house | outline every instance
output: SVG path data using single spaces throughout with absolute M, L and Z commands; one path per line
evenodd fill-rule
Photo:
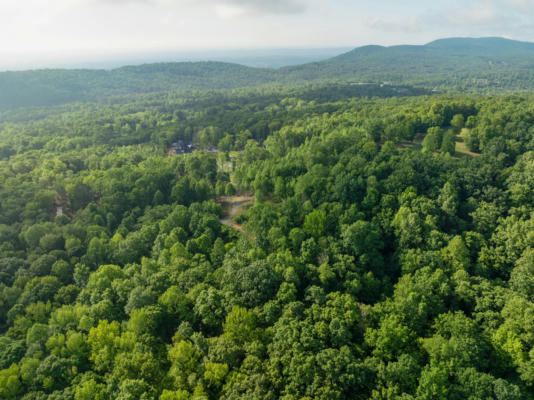
M 167 150 L 167 154 L 170 155 L 184 154 L 194 152 L 195 148 L 192 142 L 185 141 L 181 140 L 178 141 L 173 143 L 172 143 L 168 149 Z

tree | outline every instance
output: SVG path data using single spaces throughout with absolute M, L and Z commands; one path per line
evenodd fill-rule
M 438 198 L 441 208 L 449 217 L 454 218 L 456 217 L 458 206 L 459 200 L 458 189 L 450 182 L 446 182 L 441 190 Z
M 94 379 L 88 379 L 76 387 L 74 399 L 77 400 L 104 400 L 106 397 L 105 389 L 105 385 L 97 383 Z
M 217 266 L 218 266 L 222 265 L 226 252 L 226 248 L 223 240 L 219 237 L 220 238 L 217 238 L 213 244 L 210 254 L 210 258 L 213 264 Z
M 431 127 L 428 131 L 422 143 L 423 151 L 426 152 L 432 153 L 436 151 L 440 148 L 442 141 L 443 131 L 438 127 Z
M 202 323 L 208 332 L 217 332 L 224 318 L 225 309 L 224 308 L 224 297 L 218 290 L 212 287 L 210 287 L 201 291 L 196 298 L 193 310 L 197 319 Z
M 413 342 L 416 336 L 414 332 L 408 327 L 395 315 L 390 315 L 382 319 L 379 329 L 370 329 L 365 332 L 365 342 L 372 348 L 373 355 L 385 361 L 389 361 L 394 360 L 399 357 L 402 353 L 409 352 L 411 346 L 413 346 Z
M 522 295 L 527 299 L 534 302 L 534 249 L 528 248 L 523 253 L 521 257 L 517 261 L 514 268 L 512 269 L 509 283 L 511 288 L 518 293 Z
M 461 114 L 458 114 L 454 115 L 451 121 L 451 125 L 456 135 L 460 133 L 460 132 L 464 126 L 464 116 Z
M 102 372 L 110 370 L 117 351 L 116 344 L 120 334 L 120 328 L 118 322 L 114 321 L 110 323 L 105 320 L 99 322 L 98 326 L 90 329 L 88 336 L 88 342 L 91 348 L 90 359 L 93 363 L 95 372 L 96 371 Z
M 227 266 L 225 269 L 225 288 L 231 293 L 232 303 L 238 305 L 248 307 L 252 307 L 260 305 L 273 298 L 278 288 L 279 282 L 279 278 L 269 263 L 264 260 L 258 260 L 251 263 L 245 266 Z
M 308 214 L 305 218 L 303 228 L 305 232 L 317 239 L 323 236 L 326 232 L 327 215 L 324 211 L 320 210 L 315 210 Z
M 456 144 L 454 132 L 451 131 L 451 130 L 444 132 L 443 136 L 440 149 L 440 152 L 444 154 L 454 155 L 455 154 L 455 150 Z
M 93 237 L 89 243 L 85 257 L 87 264 L 95 267 L 100 265 L 104 263 L 108 258 L 109 248 L 102 238 Z
M 153 337 L 159 334 L 165 337 L 165 333 L 163 329 L 163 324 L 164 318 L 161 309 L 157 306 L 147 306 L 142 308 L 132 310 L 128 324 L 128 330 L 134 332 L 137 336 L 146 335 Z
M 419 215 L 405 206 L 401 206 L 395 216 L 391 224 L 392 224 L 399 241 L 399 245 L 402 247 L 418 246 L 423 241 L 423 223 Z
M 189 377 L 193 378 L 193 374 L 197 371 L 199 367 L 200 355 L 192 343 L 184 340 L 180 340 L 173 344 L 168 353 L 169 360 L 171 361 L 171 367 L 168 374 L 173 378 L 175 387 L 180 390 L 191 390 L 194 383 Z
M 58 260 L 52 265 L 51 272 L 52 274 L 62 281 L 63 284 L 67 284 L 72 281 L 73 273 L 73 268 L 70 264 L 63 260 Z
M 93 195 L 91 187 L 88 185 L 83 183 L 77 182 L 78 183 L 68 185 L 65 187 L 68 202 L 71 210 L 76 211 L 86 207 L 92 200 Z
M 0 398 L 5 399 L 12 399 L 17 397 L 22 390 L 23 387 L 19 377 L 19 369 L 17 364 L 12 364 L 9 368 L 0 370 Z
M 242 307 L 235 306 L 227 316 L 223 325 L 224 336 L 230 340 L 239 344 L 242 345 L 247 342 L 254 340 L 258 333 L 256 328 L 255 315 L 250 311 Z
M 380 252 L 384 245 L 380 232 L 373 224 L 363 220 L 359 220 L 349 226 L 344 228 L 341 235 L 344 248 L 348 250 L 350 254 L 354 256 L 364 265 L 368 265 L 375 268 L 382 266 L 382 256 Z
M 231 183 L 227 183 L 225 187 L 225 195 L 229 196 L 233 196 L 236 194 L 236 190 L 233 184 Z

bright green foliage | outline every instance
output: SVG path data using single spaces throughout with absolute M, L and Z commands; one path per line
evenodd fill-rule
M 325 233 L 326 229 L 327 217 L 325 212 L 321 210 L 316 210 L 306 216 L 303 227 L 304 231 L 315 238 L 321 238 Z
M 0 398 L 5 399 L 11 399 L 16 398 L 17 395 L 22 392 L 23 388 L 20 378 L 19 373 L 19 369 L 17 365 L 13 364 L 10 368 L 4 369 L 0 371 Z
M 241 344 L 254 339 L 258 333 L 256 329 L 255 317 L 253 313 L 242 307 L 234 307 L 228 315 L 223 325 L 224 336 L 229 340 Z
M 97 371 L 104 371 L 109 370 L 116 354 L 119 340 L 120 330 L 119 324 L 116 322 L 109 323 L 105 320 L 99 322 L 98 326 L 90 329 L 88 337 L 88 342 L 91 348 L 91 351 L 89 359 L 93 362 Z
M 453 131 L 449 130 L 444 133 L 440 147 L 440 152 L 443 154 L 455 155 L 455 149 L 456 145 L 455 136 Z
M 443 132 L 439 127 L 431 127 L 428 131 L 422 143 L 423 151 L 427 152 L 432 153 L 438 150 L 442 144 Z
M 454 130 L 455 135 L 456 134 L 459 134 L 461 130 L 464 126 L 465 122 L 464 116 L 461 114 L 455 114 L 451 120 L 451 125 Z
M 101 400 L 105 399 L 105 387 L 103 384 L 99 384 L 93 379 L 89 379 L 80 384 L 76 389 L 74 399 L 77 400 Z
M 426 90 L 407 87 L 323 83 L 319 85 L 258 88 L 215 92 L 173 92 L 125 95 L 110 101 L 2 113 L 0 124 L 0 399 L 142 400 L 411 399 L 533 399 L 534 371 L 534 188 L 534 98 L 529 94 L 491 97 L 459 94 L 412 96 Z M 476 156 L 453 157 L 455 136 L 465 126 L 460 135 Z M 219 196 L 237 194 L 252 199 L 228 211 Z M 193 144 L 198 150 L 190 154 L 166 154 L 171 145 Z M 203 150 L 219 145 L 224 154 Z M 160 76 L 166 76 L 169 66 L 161 66 Z M 422 149 L 417 144 L 426 131 Z

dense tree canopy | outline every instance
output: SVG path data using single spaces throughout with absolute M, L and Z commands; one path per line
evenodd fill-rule
M 379 87 L 353 88 L 349 85 L 326 85 L 318 87 L 250 90 L 122 96 L 108 103 L 78 104 L 3 113 L 0 120 L 0 399 L 157 399 L 161 400 L 218 399 L 533 399 L 534 376 L 534 189 L 534 98 L 530 96 L 432 95 L 394 97 Z M 196 145 L 192 154 L 167 155 L 167 147 L 179 140 Z

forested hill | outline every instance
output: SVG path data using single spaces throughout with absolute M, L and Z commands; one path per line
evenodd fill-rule
M 534 88 L 534 43 L 519 42 L 500 38 L 483 38 L 479 39 L 457 38 L 438 40 L 422 46 L 364 46 L 325 61 L 278 69 L 262 69 L 221 62 L 165 63 L 125 67 L 113 70 L 46 70 L 0 73 L 0 110 L 28 106 L 38 106 L 60 104 L 75 101 L 99 100 L 114 95 L 188 89 L 224 89 L 263 85 L 287 85 L 321 81 L 366 82 L 416 85 L 431 88 L 454 90 L 486 91 L 493 89 L 521 90 Z
M 112 70 L 42 70 L 0 73 L 0 110 L 29 106 L 42 106 L 60 104 L 78 101 L 96 100 L 114 95 L 157 92 L 172 89 L 224 89 L 256 85 L 273 81 L 274 70 L 252 68 L 234 64 L 218 62 L 183 62 L 181 63 L 163 63 L 124 67 Z
M 286 68 L 283 73 L 291 74 L 296 78 L 307 79 L 336 78 L 343 79 L 357 79 L 361 81 L 389 81 L 394 83 L 413 84 L 461 89 L 492 88 L 517 89 L 534 87 L 534 74 L 528 70 L 534 66 L 534 43 L 522 42 L 499 38 L 452 38 L 438 40 L 422 46 L 407 45 L 387 47 L 377 46 L 368 46 L 360 47 L 334 58 L 318 63 Z

